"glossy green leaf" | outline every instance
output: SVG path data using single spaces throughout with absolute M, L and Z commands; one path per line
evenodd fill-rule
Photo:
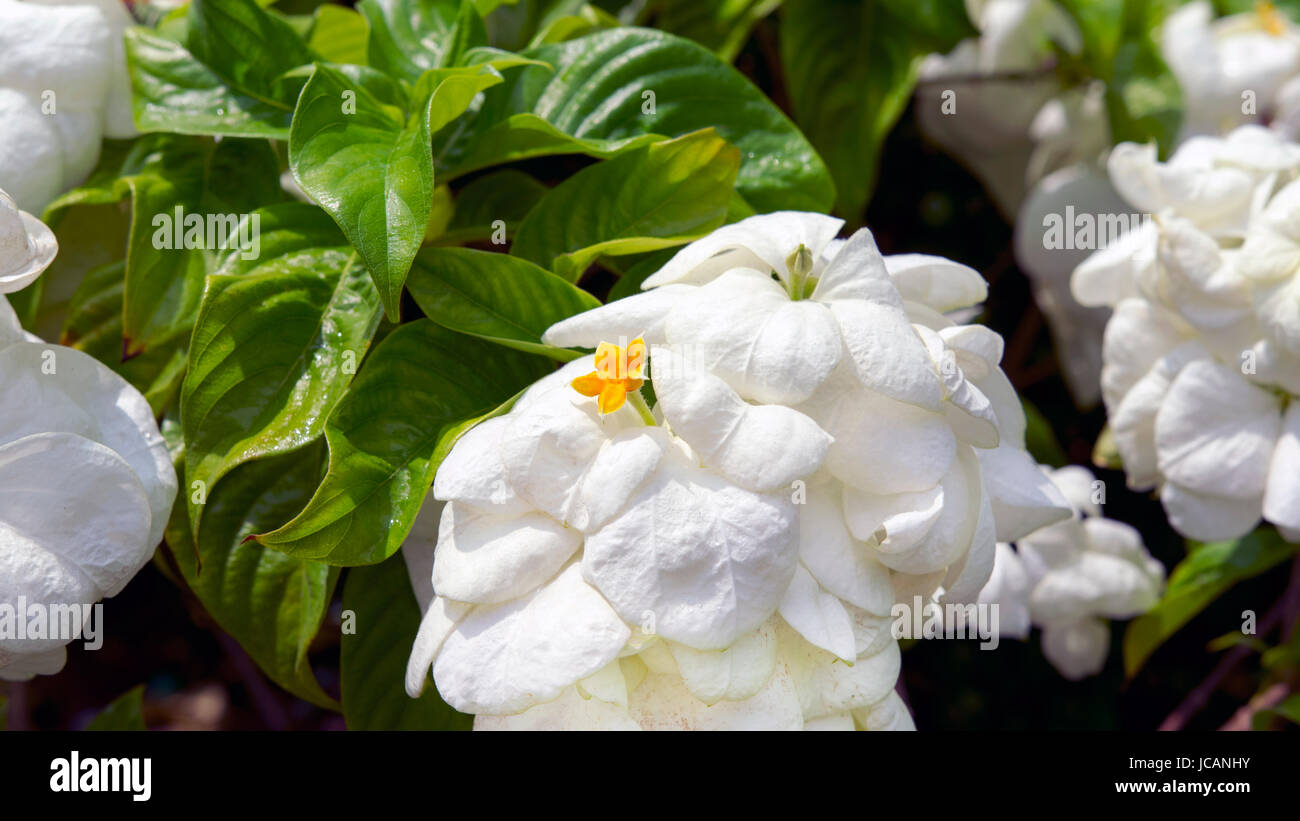
M 395 76 L 414 82 L 424 71 L 456 65 L 457 59 L 471 47 L 487 45 L 486 32 L 471 3 L 463 8 L 459 0 L 362 0 L 357 8 L 370 24 L 370 51 L 371 64 Z
M 313 206 L 294 204 L 259 213 L 272 233 L 276 257 L 264 253 L 254 260 L 244 260 L 236 253 L 208 282 L 189 350 L 188 373 L 180 393 L 187 476 L 210 492 L 227 472 L 244 462 L 294 450 L 321 436 L 326 418 L 348 386 L 376 330 L 382 309 L 368 274 L 331 229 L 327 217 Z M 190 520 L 201 537 L 203 505 L 189 499 Z
M 433 168 L 429 144 L 429 112 L 437 97 L 432 95 L 412 115 L 397 111 L 329 66 L 318 64 L 300 97 L 289 139 L 290 166 L 299 184 L 331 215 L 366 263 L 390 319 L 397 321 L 402 287 L 412 260 L 424 237 L 433 191 Z
M 176 396 L 185 372 L 186 348 L 189 338 L 189 328 L 181 329 L 171 337 L 151 346 L 139 355 L 122 360 L 122 310 L 125 285 L 125 263 L 119 262 L 89 270 L 70 301 L 59 342 L 90 354 L 123 377 L 144 395 L 155 415 L 160 415 Z
M 1300 550 L 1300 546 L 1287 544 L 1272 529 L 1260 529 L 1238 540 L 1201 544 L 1191 548 L 1187 557 L 1174 568 L 1163 596 L 1155 607 L 1129 624 L 1124 639 L 1124 659 L 1126 674 L 1131 678 L 1159 646 L 1185 624 L 1235 583 L 1257 575 L 1280 563 Z
M 568 281 L 575 281 L 598 256 L 640 253 L 683 244 L 698 238 L 723 224 L 740 164 L 740 152 L 708 129 L 672 140 L 657 143 L 583 169 L 546 194 L 521 225 L 510 253 L 551 269 Z
M 827 210 L 833 202 L 833 186 L 822 160 L 795 126 L 747 79 L 703 47 L 670 34 L 639 28 L 621 28 L 597 32 L 571 41 L 528 49 L 523 55 L 554 67 L 529 66 L 508 72 L 504 85 L 486 91 L 483 106 L 456 125 L 455 133 L 435 142 L 436 163 L 452 177 L 485 167 L 543 155 L 578 152 L 604 158 L 648 143 L 647 135 L 674 137 L 709 127 L 740 149 L 742 160 L 736 187 L 755 208 L 763 212 L 781 209 Z
M 425 319 L 401 326 L 378 345 L 325 426 L 330 453 L 329 471 L 307 507 L 285 526 L 256 538 L 266 546 L 303 558 L 350 566 L 381 562 L 401 547 L 428 492 L 439 464 L 469 420 L 476 420 L 549 371 L 543 360 L 457 335 Z
M 886 3 L 854 0 L 788 0 L 782 9 L 780 35 L 781 58 L 796 119 L 829 165 L 838 195 L 836 211 L 854 221 L 860 217 L 874 187 L 884 140 L 906 107 L 914 88 L 918 61 L 928 50 Z M 958 14 L 966 14 L 957 1 Z
M 405 693 L 404 682 L 407 662 L 422 616 L 413 592 L 405 563 L 400 555 L 380 564 L 351 570 L 344 584 L 343 607 L 354 615 L 355 633 L 342 635 L 340 666 L 343 714 L 349 730 L 470 730 L 473 717 L 458 712 L 444 703 L 433 686 L 427 686 L 419 699 L 412 699 Z
M 561 360 L 576 358 L 576 352 L 543 344 L 540 337 L 551 325 L 567 317 L 600 306 L 598 300 L 553 274 L 525 260 L 503 254 L 458 248 L 428 248 L 418 256 L 408 284 L 413 297 L 424 313 L 439 325 L 521 351 L 540 354 Z
M 368 42 L 370 34 L 369 25 L 364 17 L 354 10 L 346 7 L 327 3 L 317 8 L 308 40 L 308 47 L 327 62 L 363 65 L 368 64 Z
M 227 139 L 217 142 L 194 137 L 160 137 L 143 170 L 127 179 L 133 201 L 131 229 L 128 242 L 123 313 L 124 351 L 130 356 L 161 343 L 193 325 L 207 275 L 223 241 L 237 245 L 241 238 L 230 231 L 242 215 L 262 205 L 282 199 L 274 153 L 261 141 Z
M 145 685 L 138 685 L 117 698 L 91 720 L 85 729 L 89 731 L 143 731 L 147 729 L 142 716 Z
M 264 547 L 246 537 L 280 525 L 305 505 L 319 476 L 322 448 L 315 445 L 283 456 L 246 463 L 234 469 L 206 498 L 202 536 L 195 543 L 184 504 L 176 505 L 166 531 L 166 541 L 187 584 L 220 627 L 234 637 L 274 682 L 297 696 L 318 705 L 336 710 L 338 704 L 322 690 L 309 663 L 308 652 L 326 614 L 338 579 L 338 570 L 322 563 L 302 560 Z M 181 471 L 181 493 L 193 493 L 192 485 Z
M 287 22 L 266 11 L 253 0 L 192 0 L 179 41 L 144 28 L 129 28 L 126 34 L 127 59 L 134 90 L 134 116 L 139 130 L 286 139 L 298 86 L 280 81 L 283 74 L 314 59 L 309 48 Z

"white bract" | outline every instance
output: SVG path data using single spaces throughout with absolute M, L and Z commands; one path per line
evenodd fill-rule
M 1078 28 L 1063 9 L 1050 0 L 966 0 L 967 11 L 981 35 L 961 42 L 947 55 L 930 54 L 920 63 L 917 114 L 923 133 L 956 157 L 979 178 L 1005 216 L 1013 217 L 1027 189 L 1040 176 L 1071 161 L 1084 145 L 1092 145 L 1096 129 L 1106 132 L 1105 118 L 1092 117 L 1075 123 L 1072 129 L 1057 128 L 1051 118 L 1064 116 L 1063 106 L 1072 108 L 1082 102 L 1075 91 L 1067 92 L 1052 67 L 1056 48 L 1077 55 L 1083 47 Z M 1101 133 L 1101 144 L 1109 141 L 1107 134 Z M 1056 104 L 1050 112 L 1044 110 L 1049 103 Z
M 1097 500 L 1099 483 L 1087 469 L 1071 465 L 1048 474 L 1077 510 L 1071 519 L 1045 527 L 1019 540 L 1015 547 L 999 542 L 992 576 L 979 595 L 979 602 L 999 607 L 999 635 L 1024 639 L 1029 636 L 1031 624 L 1042 629 L 1043 653 L 1064 677 L 1075 680 L 1101 672 L 1110 648 L 1110 633 L 1106 619 L 1128 619 L 1146 612 L 1158 601 L 1164 582 L 1164 567 L 1148 554 L 1136 529 L 1103 517 Z
M 3 294 L 25 286 L 48 265 L 57 249 L 46 227 L 30 215 L 16 210 L 10 197 L 0 190 L 0 570 L 0 605 L 46 609 L 86 605 L 117 594 L 148 560 L 159 541 L 177 489 L 176 475 L 150 408 L 144 398 L 123 379 L 85 353 L 46 343 L 24 333 Z M 0 678 L 20 680 L 62 669 L 69 635 L 43 637 L 0 637 Z
M 1162 55 L 1178 81 L 1184 104 L 1182 135 L 1218 135 L 1245 123 L 1257 122 L 1286 111 L 1290 90 L 1300 76 L 1300 30 L 1270 3 L 1258 3 L 1255 10 L 1214 19 L 1213 5 L 1207 0 L 1197 0 L 1172 12 L 1162 25 L 1161 40 Z
M 1263 516 L 1292 539 L 1300 537 L 1300 339 L 1300 248 L 1295 227 L 1300 219 L 1300 147 L 1259 126 L 1243 126 L 1224 138 L 1197 137 L 1187 141 L 1167 163 L 1158 162 L 1151 147 L 1118 145 L 1110 159 L 1112 179 L 1132 205 L 1156 214 L 1154 220 L 1079 266 L 1072 278 L 1073 293 L 1084 305 L 1108 305 L 1115 309 L 1105 333 L 1101 387 L 1115 443 L 1132 488 L 1158 488 L 1171 522 L 1180 533 L 1199 540 L 1229 539 L 1248 533 Z
M 972 601 L 991 570 L 996 532 L 1012 539 L 1069 514 L 1068 506 L 1023 451 L 1024 417 L 1000 368 L 1001 338 L 981 326 L 958 326 L 941 313 L 982 301 L 986 287 L 976 272 L 946 260 L 916 255 L 881 258 L 868 231 L 835 241 L 842 222 L 822 215 L 784 212 L 746 219 L 687 246 L 645 283 L 646 292 L 562 321 L 543 336 L 548 344 L 598 348 L 595 373 L 583 358 L 530 387 L 508 414 L 481 423 L 458 441 L 438 471 L 432 494 L 444 502 L 431 575 L 436 598 L 428 609 L 410 661 L 408 691 L 419 693 L 431 663 L 439 692 L 455 708 L 481 716 L 479 726 L 902 727 L 911 721 L 892 693 L 900 662 L 889 624 L 896 589 Z M 640 404 L 643 340 L 650 345 L 649 376 L 658 403 L 652 416 Z M 602 364 L 617 353 L 626 369 Z
M 98 160 L 102 137 L 129 138 L 137 135 L 132 120 L 131 93 L 122 33 L 133 21 L 121 0 L 0 0 L 0 123 L 0 184 L 24 209 L 38 213 L 59 194 L 83 182 Z

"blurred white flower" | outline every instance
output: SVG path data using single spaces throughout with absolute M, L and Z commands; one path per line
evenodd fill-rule
M 1300 199 L 1300 147 L 1259 126 L 1243 126 L 1224 138 L 1197 137 L 1186 142 L 1167 163 L 1159 163 L 1148 148 L 1119 145 L 1111 157 L 1112 179 L 1133 205 L 1156 212 L 1154 221 L 1078 266 L 1071 287 L 1081 303 L 1110 305 L 1115 309 L 1105 334 L 1101 387 L 1115 441 L 1131 488 L 1158 487 L 1171 523 L 1181 534 L 1201 540 L 1234 538 L 1250 531 L 1262 517 L 1278 525 L 1292 540 L 1300 535 L 1300 409 L 1300 312 L 1296 308 L 1300 259 L 1294 239 Z
M 1073 518 L 1046 527 L 1019 540 L 1015 548 L 999 542 L 992 578 L 979 595 L 979 602 L 998 605 L 1000 635 L 1027 639 L 1031 623 L 1043 630 L 1043 653 L 1064 677 L 1075 680 L 1101 672 L 1111 645 L 1107 619 L 1128 619 L 1146 612 L 1158 601 L 1164 582 L 1164 568 L 1148 554 L 1138 533 L 1131 526 L 1102 517 L 1094 474 L 1082 467 L 1069 466 L 1048 473 L 1076 509 Z
M 408 669 L 408 691 L 419 692 L 430 664 L 442 697 L 459 709 L 482 716 L 478 726 L 642 726 L 903 727 L 911 721 L 890 694 L 898 672 L 897 646 L 888 628 L 896 591 L 943 591 L 954 600 L 972 600 L 989 575 L 997 533 L 1012 539 L 1069 514 L 1068 505 L 1023 450 L 1024 416 L 999 364 L 1003 341 L 985 327 L 956 325 L 943 314 L 980 302 L 987 291 L 977 272 L 946 260 L 914 254 L 882 259 L 868 231 L 835 241 L 841 221 L 815 214 L 776 213 L 730 225 L 686 247 L 645 283 L 647 291 L 557 323 L 543 337 L 551 345 L 596 347 L 595 368 L 579 359 L 530 388 L 507 415 L 480 424 L 462 438 L 439 468 L 432 495 L 444 501 L 432 572 L 434 593 Z M 658 400 L 652 416 L 638 392 L 647 377 Z
M 1181 136 L 1222 134 L 1240 125 L 1268 119 L 1284 103 L 1283 86 L 1300 75 L 1300 30 L 1270 3 L 1257 3 L 1255 10 L 1215 19 L 1212 4 L 1206 0 L 1197 0 L 1172 12 L 1163 24 L 1161 35 L 1162 55 L 1181 86 L 1184 107 Z
M 0 603 L 10 608 L 87 605 L 117 594 L 148 560 L 159 541 L 177 490 L 177 478 L 150 408 L 139 392 L 102 364 L 80 351 L 45 343 L 23 332 L 9 303 L 0 295 L 0 454 Z M 44 225 L 14 208 L 12 200 L 0 191 L 0 293 L 18 289 L 35 278 L 52 259 L 56 248 Z M 62 669 L 70 635 L 41 638 L 0 637 L 0 678 L 20 680 Z
M 1032 165 L 1040 175 L 1060 166 L 1048 166 L 1047 157 L 1078 141 L 1081 131 L 1041 135 L 1053 145 L 1045 152 L 1038 150 L 1031 128 L 1045 104 L 1065 90 L 1052 68 L 1056 47 L 1077 55 L 1083 44 L 1077 28 L 1066 12 L 1050 0 L 987 0 L 983 2 L 967 2 L 967 11 L 981 35 L 961 42 L 947 55 L 930 55 L 920 64 L 917 117 L 923 133 L 956 157 L 980 179 L 1006 218 L 1013 218 L 1028 188 L 1038 177 L 1027 173 Z M 1065 153 L 1072 155 L 1080 150 L 1074 147 Z
M 0 0 L 0 122 L 0 184 L 25 210 L 40 213 L 58 194 L 83 182 L 97 162 L 102 137 L 128 138 L 136 135 L 132 117 L 131 94 L 122 34 L 133 21 L 121 0 Z

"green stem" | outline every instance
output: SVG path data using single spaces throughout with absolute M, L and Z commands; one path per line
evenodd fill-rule
M 657 426 L 657 421 L 650 410 L 640 390 L 638 389 L 628 393 L 626 398 L 630 405 L 636 410 L 643 421 L 648 426 Z

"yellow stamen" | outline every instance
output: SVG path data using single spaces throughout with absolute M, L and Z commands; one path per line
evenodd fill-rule
M 603 415 L 615 412 L 625 404 L 629 394 L 638 391 L 644 383 L 644 371 L 646 355 L 646 347 L 643 339 L 637 338 L 628 344 L 626 351 L 613 343 L 601 342 L 594 356 L 595 368 L 593 372 L 574 379 L 571 384 L 576 391 L 585 396 L 597 396 L 598 411 Z
M 1277 10 L 1273 2 L 1258 2 L 1255 9 L 1265 30 L 1273 36 L 1282 36 L 1286 30 L 1286 20 Z

